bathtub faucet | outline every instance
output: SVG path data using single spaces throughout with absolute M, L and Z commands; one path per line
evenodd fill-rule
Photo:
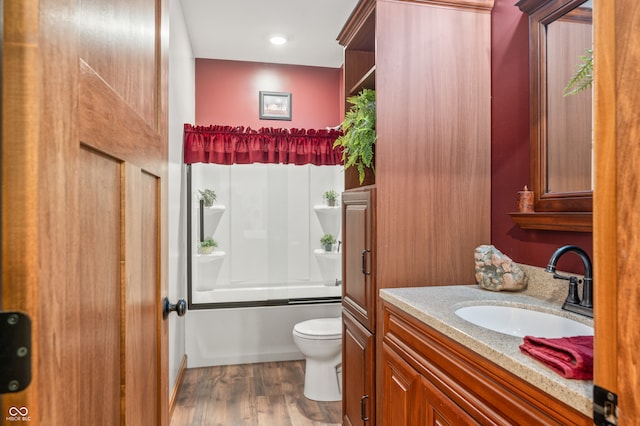
M 338 286 L 342 285 L 342 280 L 338 278 L 336 278 L 335 282 L 335 286 Z
M 545 270 L 547 272 L 553 273 L 555 279 L 569 280 L 569 292 L 567 298 L 563 304 L 562 309 L 583 315 L 593 318 L 593 306 L 592 302 L 593 296 L 593 287 L 592 266 L 591 261 L 587 253 L 579 247 L 571 245 L 566 245 L 557 249 L 552 255 Z M 579 280 L 576 276 L 564 276 L 556 273 L 556 266 L 558 261 L 564 254 L 570 252 L 576 253 L 582 260 L 584 267 L 583 290 L 582 300 L 577 295 Z

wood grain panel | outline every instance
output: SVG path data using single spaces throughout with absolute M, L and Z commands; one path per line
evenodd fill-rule
M 164 138 L 156 130 L 138 116 L 135 112 L 88 64 L 80 62 L 80 129 L 81 139 L 98 150 L 108 152 L 115 157 L 129 161 L 159 176 L 165 167 L 161 160 L 166 157 L 167 148 Z M 148 147 L 148 151 L 139 149 L 142 140 Z
M 594 282 L 607 285 L 594 284 L 594 329 L 595 333 L 594 354 L 594 383 L 614 392 L 618 393 L 618 328 L 617 324 L 618 306 L 618 289 L 619 283 L 617 233 L 618 232 L 616 162 L 617 155 L 616 134 L 617 119 L 616 110 L 616 92 L 614 83 L 616 78 L 616 2 L 600 2 L 594 16 L 594 72 L 598 77 L 594 79 L 594 99 L 595 179 L 593 225 L 594 255 Z
M 157 39 L 160 35 L 156 31 L 157 12 L 160 1 L 154 0 L 125 0 L 97 1 L 81 0 L 80 5 L 80 15 L 78 19 L 80 36 L 80 58 L 96 71 L 107 84 L 151 127 L 157 128 L 158 116 L 156 109 L 158 102 L 159 87 L 157 68 Z
M 38 325 L 38 277 L 36 273 L 39 265 L 39 251 L 37 222 L 38 214 L 38 174 L 24 172 L 32 169 L 38 158 L 36 153 L 39 140 L 39 90 L 37 78 L 38 70 L 37 22 L 38 0 L 27 0 L 23 2 L 3 2 L 4 16 L 21 16 L 21 20 L 4 20 L 2 40 L 2 151 L 0 158 L 3 164 L 0 168 L 2 185 L 2 229 L 0 233 L 2 240 L 2 272 L 0 296 L 0 311 L 20 311 L 30 315 L 32 322 L 32 353 L 40 354 Z M 0 408 L 3 419 L 11 406 L 39 407 L 42 396 L 37 385 L 41 379 L 37 371 L 33 373 L 30 387 L 24 392 L 5 394 L 0 399 Z M 39 413 L 35 408 L 33 417 L 38 419 Z
M 80 272 L 79 277 L 83 287 L 79 295 L 78 316 L 82 320 L 75 323 L 73 333 L 78 336 L 77 342 L 83 354 L 75 368 L 82 390 L 74 404 L 82 408 L 82 419 L 89 424 L 117 424 L 120 420 L 120 380 L 122 371 L 120 367 L 120 323 L 116 320 L 121 314 L 121 227 L 120 202 L 121 186 L 121 167 L 118 161 L 88 149 L 82 149 L 80 153 L 80 199 L 79 230 L 83 243 L 82 257 L 79 264 Z M 94 398 L 100 394 L 100 399 Z
M 126 374 L 123 379 L 126 388 L 125 413 L 127 424 L 157 424 L 158 415 L 155 398 L 158 394 L 159 376 L 154 374 L 158 369 L 157 335 L 156 331 L 157 305 L 160 299 L 159 288 L 159 197 L 158 181 L 155 177 L 143 172 L 135 166 L 127 165 L 125 176 L 126 187 L 124 213 L 127 243 L 124 258 L 126 273 L 123 290 L 126 295 L 122 306 L 126 306 L 124 340 L 124 354 L 126 369 Z
M 426 6 L 414 3 L 401 4 L 383 1 L 377 4 L 377 52 L 376 75 L 378 119 L 377 123 L 378 141 L 376 148 L 376 185 L 378 189 L 378 284 L 383 287 L 474 283 L 473 251 L 478 244 L 490 243 L 490 113 L 489 14 Z
M 596 352 L 595 383 L 618 394 L 620 412 L 619 424 L 634 424 L 640 417 L 640 354 L 638 350 L 640 339 L 638 323 L 640 296 L 636 283 L 640 252 L 640 238 L 636 232 L 640 218 L 639 178 L 640 149 L 637 142 L 640 138 L 640 119 L 637 112 L 640 108 L 640 98 L 637 94 L 637 82 L 640 75 L 640 35 L 636 29 L 640 26 L 640 3 L 628 0 L 596 3 L 596 43 L 594 49 L 594 72 L 596 87 L 596 152 L 597 168 L 594 242 L 596 265 L 595 304 Z

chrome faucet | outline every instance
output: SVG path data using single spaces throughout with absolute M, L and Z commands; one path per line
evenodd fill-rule
M 572 245 L 566 245 L 557 249 L 552 255 L 545 270 L 547 272 L 553 273 L 555 279 L 569 280 L 569 293 L 562 307 L 562 309 L 583 315 L 593 318 L 593 287 L 592 264 L 588 255 L 582 248 Z M 558 261 L 564 254 L 569 252 L 576 253 L 581 259 L 584 266 L 583 291 L 582 300 L 578 295 L 578 285 L 580 281 L 576 276 L 564 276 L 556 273 L 556 265 Z

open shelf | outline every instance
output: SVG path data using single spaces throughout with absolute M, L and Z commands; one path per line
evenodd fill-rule
M 531 229 L 561 231 L 588 232 L 592 232 L 592 212 L 539 212 L 527 213 L 513 212 L 509 214 L 514 222 L 522 229 Z

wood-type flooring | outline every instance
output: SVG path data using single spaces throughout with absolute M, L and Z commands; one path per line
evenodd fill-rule
M 341 424 L 341 402 L 319 402 L 309 400 L 303 396 L 304 376 L 304 361 L 272 362 L 253 364 L 221 366 L 187 369 L 177 396 L 175 408 L 171 420 L 170 426 L 191 426 L 195 425 L 218 426 L 238 426 L 249 425 L 272 426 L 332 426 Z

